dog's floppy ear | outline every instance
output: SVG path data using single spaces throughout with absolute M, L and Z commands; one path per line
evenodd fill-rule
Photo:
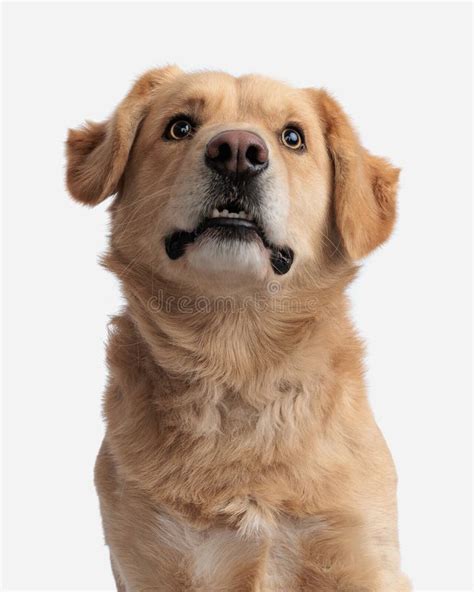
M 173 66 L 160 69 L 152 69 L 139 78 L 123 101 L 119 105 L 110 119 L 101 123 L 88 122 L 80 129 L 70 130 L 66 144 L 67 154 L 67 188 L 75 199 L 89 205 L 95 205 L 116 192 L 127 162 L 130 150 L 138 128 L 145 115 L 156 90 L 165 82 L 180 72 L 179 68 Z
M 360 259 L 387 240 L 393 228 L 396 216 L 396 194 L 400 170 L 392 166 L 387 160 L 372 155 L 362 147 L 353 126 L 340 106 L 325 90 L 311 90 L 322 126 L 329 153 L 332 159 L 334 171 L 333 192 L 335 221 L 346 251 L 352 259 Z

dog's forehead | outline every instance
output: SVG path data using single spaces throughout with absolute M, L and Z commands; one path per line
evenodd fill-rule
M 303 91 L 291 87 L 279 81 L 257 75 L 246 75 L 238 78 L 222 72 L 206 72 L 182 75 L 172 82 L 162 97 L 166 110 L 170 112 L 198 112 L 205 119 L 218 116 L 236 120 L 251 117 L 272 120 L 299 118 L 309 114 L 310 107 Z

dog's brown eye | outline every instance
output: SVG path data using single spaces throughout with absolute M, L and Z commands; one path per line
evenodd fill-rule
M 289 148 L 294 150 L 303 148 L 303 140 L 302 136 L 300 132 L 293 128 L 285 128 L 282 133 L 281 138 L 283 144 Z
M 170 126 L 167 134 L 170 139 L 176 140 L 180 140 L 185 138 L 191 134 L 193 130 L 193 128 L 190 122 L 185 120 L 176 121 Z

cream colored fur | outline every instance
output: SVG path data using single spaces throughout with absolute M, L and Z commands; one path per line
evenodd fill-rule
M 108 351 L 109 381 L 103 406 L 108 429 L 96 464 L 96 484 L 100 499 L 106 541 L 109 546 L 118 589 L 127 592 L 300 592 L 406 592 L 411 588 L 400 570 L 397 530 L 396 477 L 392 459 L 369 408 L 364 387 L 363 348 L 350 322 L 345 289 L 356 273 L 356 262 L 388 238 L 394 223 L 398 169 L 365 151 L 341 107 L 324 90 L 299 90 L 259 76 L 235 78 L 223 73 L 186 74 L 173 67 L 144 74 L 108 121 L 71 131 L 68 141 L 68 186 L 74 198 L 92 205 L 117 192 L 111 207 L 111 241 L 104 264 L 118 276 L 128 305 L 111 323 Z M 259 134 L 269 146 L 270 162 L 262 206 L 269 234 L 275 242 L 289 244 L 296 252 L 293 267 L 284 277 L 273 274 L 265 248 L 256 244 L 217 251 L 214 244 L 194 244 L 179 261 L 168 260 L 162 242 L 173 227 L 192 229 L 199 219 L 203 196 L 203 148 L 216 132 L 237 127 Z M 175 113 L 189 113 L 200 123 L 192 140 L 174 143 L 163 141 L 163 130 Z M 282 127 L 297 120 L 305 131 L 306 152 L 294 154 L 279 142 Z

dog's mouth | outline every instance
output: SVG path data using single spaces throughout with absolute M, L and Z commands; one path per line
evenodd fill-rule
M 270 251 L 270 261 L 274 272 L 279 275 L 286 274 L 292 266 L 294 255 L 293 251 L 288 247 L 278 247 L 269 243 L 262 226 L 253 214 L 241 208 L 238 202 L 230 202 L 220 207 L 216 207 L 200 223 L 194 231 L 188 231 L 176 230 L 165 238 L 165 247 L 168 257 L 172 260 L 177 260 L 185 254 L 187 246 L 195 242 L 199 237 L 204 236 L 222 241 L 237 241 L 246 242 L 258 240 Z
M 226 208 L 214 208 L 210 216 L 205 218 L 197 229 L 197 236 L 198 236 L 210 230 L 219 232 L 219 238 L 225 239 L 250 240 L 259 238 L 266 247 L 268 247 L 268 242 L 265 237 L 265 233 L 251 213 L 244 210 L 240 210 L 238 204 L 227 204 Z

